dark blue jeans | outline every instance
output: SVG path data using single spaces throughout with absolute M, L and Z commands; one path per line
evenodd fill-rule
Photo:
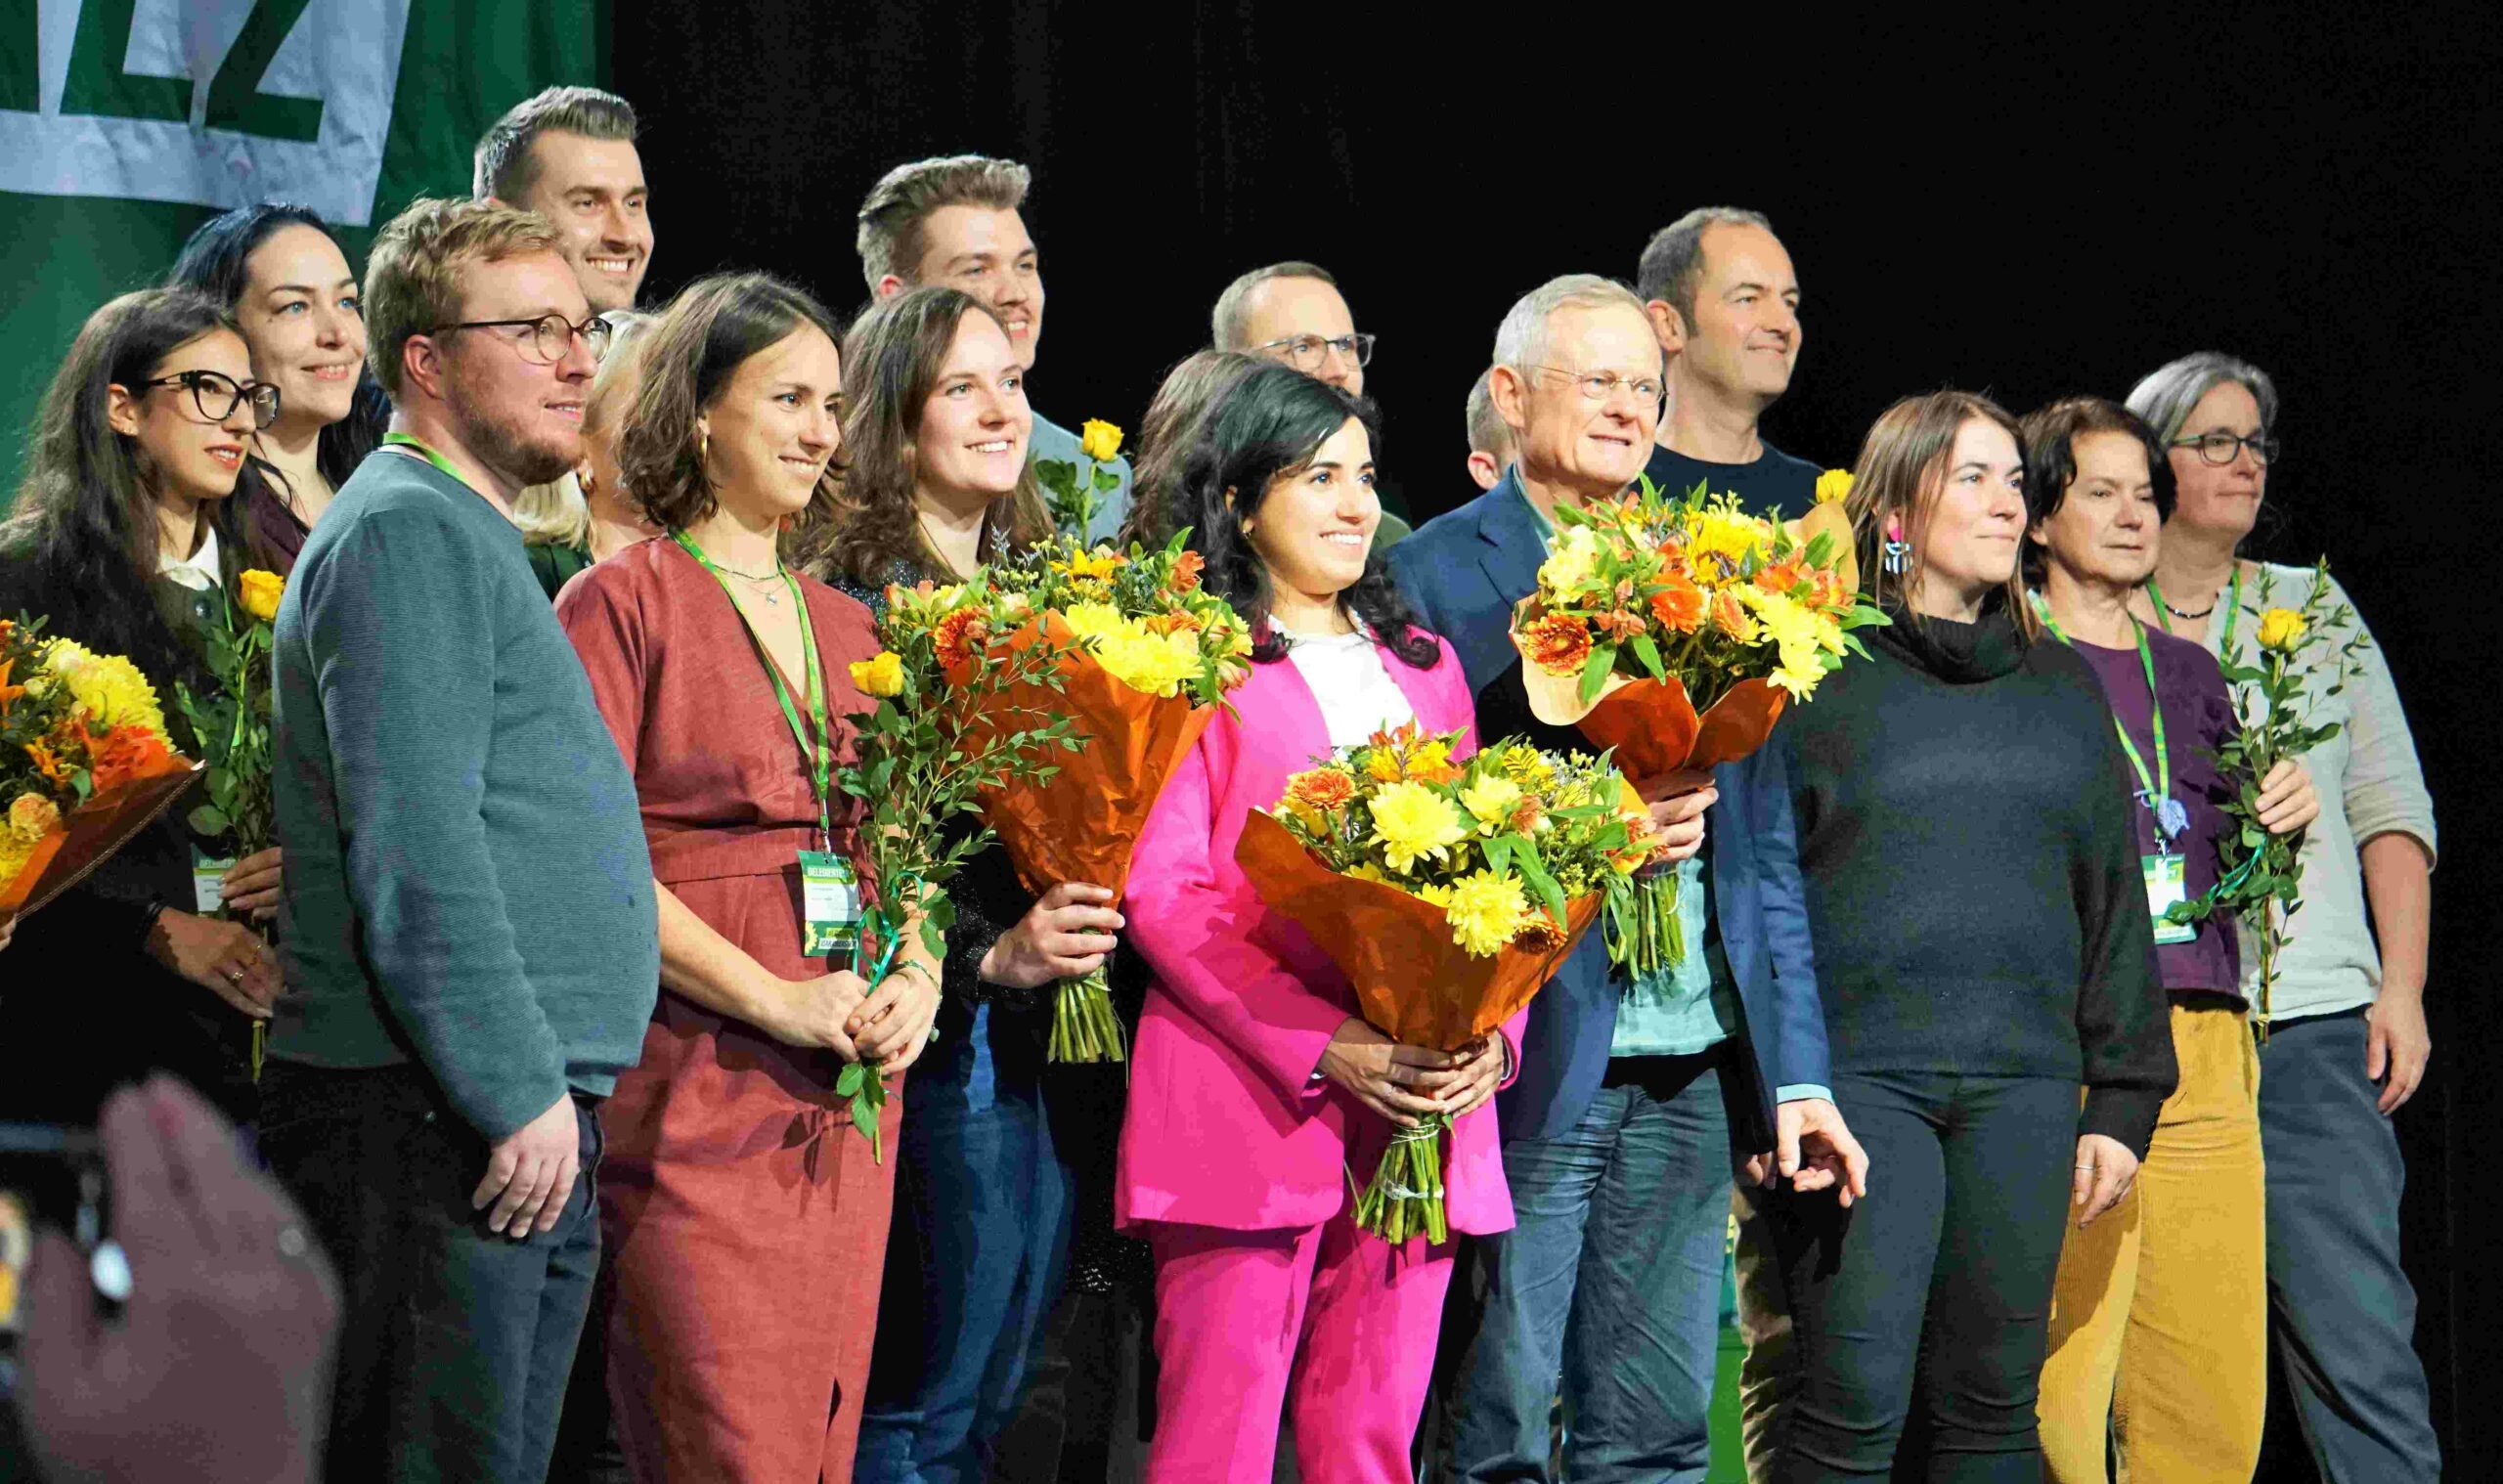
M 1560 1383 L 1566 1406 L 1565 1474 L 1576 1483 L 1703 1480 L 1709 1461 L 1708 1427 L 1732 1167 L 1723 1069 L 1729 1045 L 1696 1056 L 1620 1059 L 1577 1126 L 1560 1138 L 1509 1140 L 1502 1150 L 1516 1226 L 1471 1244 L 1474 1282 L 1485 1294 L 1453 1397 L 1452 1466 L 1458 1478 L 1474 1481 L 1535 1481 L 1549 1478 L 1551 1409 Z
M 487 1167 L 488 1145 L 440 1102 L 424 1073 L 411 1067 L 340 1072 L 271 1061 L 262 1073 L 260 1145 L 270 1166 L 298 1201 L 337 1269 L 342 1294 L 342 1337 L 323 1477 L 335 1480 L 527 1484 L 545 1478 L 599 1256 L 594 1182 L 602 1146 L 596 1113 L 578 1105 L 582 1169 L 554 1230 L 519 1241 L 489 1233 L 469 1199 Z
M 2054 1078 L 1965 1076 L 1943 1072 L 1837 1073 L 1831 1082 L 1837 1106 L 1870 1158 L 1870 1193 L 1846 1210 L 1829 1191 L 1801 1196 L 1777 1189 L 1760 1197 L 1791 1314 L 1799 1374 L 1796 1397 L 1777 1428 L 1772 1478 L 1779 1484 L 1888 1478 L 1912 1407 L 1919 1406 L 1923 1453 L 1893 1475 L 1945 1484 L 2039 1484 L 2044 1474 L 2036 1412 L 2056 1271 L 2067 1220 L 2079 1108 L 2078 1084 Z
M 2260 1121 L 2266 1166 L 2267 1264 L 2273 1331 L 2303 1431 L 2328 1484 L 2398 1484 L 2439 1477 L 2440 1451 L 2431 1424 L 2426 1375 L 2412 1344 L 2417 1297 L 2399 1262 L 2399 1206 L 2405 1172 L 2392 1121 L 2378 1111 L 2379 1087 L 2365 1076 L 2368 1027 L 2361 1008 L 2347 1013 L 2277 1022 L 2261 1051 Z
M 856 1466 L 862 1484 L 955 1484 L 982 1479 L 997 1439 L 1015 1418 L 1032 1351 L 1059 1295 L 1067 1260 L 1074 1206 L 1074 1174 L 1058 1151 L 1043 1092 L 1049 998 L 1042 1009 L 1000 1013 L 987 1003 L 966 1013 L 959 1000 L 942 1012 L 940 1036 L 908 1073 L 900 1145 L 899 1193 Z

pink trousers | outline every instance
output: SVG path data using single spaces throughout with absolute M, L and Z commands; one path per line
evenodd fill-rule
M 1427 1389 L 1454 1249 L 1416 1239 L 1395 1250 L 1340 1213 L 1318 1227 L 1250 1232 L 1159 1222 L 1146 1228 L 1157 1266 L 1158 1421 L 1146 1467 L 1148 1484 L 1270 1484 L 1283 1410 L 1291 1399 L 1297 1464 L 1305 1484 L 1406 1484 L 1411 1479 L 1410 1451 Z

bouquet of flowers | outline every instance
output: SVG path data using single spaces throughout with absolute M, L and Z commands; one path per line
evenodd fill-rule
M 1700 484 L 1680 501 L 1666 498 L 1646 478 L 1638 494 L 1599 505 L 1558 508 L 1559 526 L 1533 593 L 1517 606 L 1513 628 L 1532 710 L 1543 722 L 1577 726 L 1635 778 L 1711 766 L 1747 756 L 1763 744 L 1790 699 L 1805 700 L 1847 654 L 1866 655 L 1853 630 L 1887 621 L 1859 595 L 1848 527 L 1840 502 L 1850 476 L 1820 480 L 1819 502 L 1796 526 L 1747 515 L 1732 496 L 1709 497 Z M 1660 871 L 1610 914 L 1610 958 L 1637 973 L 1652 972 L 1683 959 L 1674 876 Z
M 2258 665 L 2238 665 L 2228 656 L 2220 667 L 2231 689 L 2238 729 L 2216 753 L 2219 772 L 2232 792 L 2221 806 L 2229 826 L 2219 839 L 2219 880 L 2208 893 L 2168 909 L 2168 922 L 2198 922 L 2219 914 L 2242 920 L 2255 942 L 2261 987 L 2254 1017 L 2261 1039 L 2266 1038 L 2276 965 L 2287 937 L 2287 921 L 2300 906 L 2301 855 L 2306 830 L 2275 835 L 2261 825 L 2258 805 L 2261 781 L 2281 762 L 2301 756 L 2339 733 L 2338 723 L 2306 724 L 2307 699 L 2336 696 L 2356 674 L 2371 641 L 2346 604 L 2337 602 L 2325 560 L 2316 565 L 2297 608 L 2271 606 L 2271 581 L 2263 567 L 2259 591 Z
M 233 858 L 246 857 L 275 845 L 273 781 L 272 690 L 269 662 L 274 622 L 285 584 L 278 574 L 258 569 L 239 573 L 236 591 L 224 595 L 220 624 L 207 634 L 207 666 L 215 687 L 202 696 L 178 679 L 175 698 L 191 727 L 205 765 L 208 801 L 193 808 L 186 819 L 194 832 L 208 839 L 230 839 Z M 256 1079 L 265 1048 L 267 1021 L 254 1021 L 251 1065 Z
M 1016 780 L 1049 776 L 1051 753 L 1078 748 L 1066 717 L 1026 706 L 1020 698 L 1047 685 L 1060 659 L 1057 646 L 1041 641 L 1012 650 L 980 667 L 949 666 L 944 658 L 983 630 L 1014 627 L 1028 616 L 1022 598 L 997 592 L 980 580 L 948 589 L 890 587 L 880 631 L 883 652 L 849 667 L 856 687 L 876 702 L 873 710 L 849 717 L 856 729 L 853 762 L 840 771 L 840 788 L 863 806 L 856 846 L 868 893 L 859 949 L 863 976 L 873 986 L 891 972 L 909 933 L 915 932 L 933 959 L 944 959 L 944 934 L 955 917 L 944 884 L 993 838 L 987 827 L 948 840 L 947 822 L 976 811 L 979 792 Z M 881 1163 L 879 1117 L 887 1093 L 875 1065 L 856 1061 L 839 1072 L 836 1089 Z
M 1252 638 L 1240 616 L 1201 583 L 1202 560 L 1178 533 L 1162 550 L 1085 546 L 1064 536 L 988 567 L 989 589 L 1024 605 L 1022 621 L 1006 627 L 984 618 L 945 619 L 936 644 L 950 677 L 974 677 L 1007 655 L 1026 655 L 1037 642 L 1051 645 L 1052 665 L 1001 689 L 1013 708 L 1059 711 L 1072 719 L 1086 744 L 1055 771 L 1008 777 L 981 791 L 984 817 L 1006 847 L 1026 888 L 1039 896 L 1056 882 L 1076 880 L 1105 886 L 1119 899 L 1126 886 L 1132 850 L 1164 786 L 1228 692 L 1248 677 Z M 1105 973 L 1101 971 L 1059 984 L 1047 1057 L 1058 1062 L 1123 1061 L 1126 1053 Z
M 1080 429 L 1080 447 L 1089 463 L 1083 475 L 1075 461 L 1042 459 L 1035 462 L 1035 473 L 1058 533 L 1070 541 L 1083 543 L 1103 498 L 1119 488 L 1120 476 L 1109 464 L 1117 458 L 1124 437 L 1121 428 L 1100 419 L 1087 419 Z
M 1274 809 L 1250 816 L 1235 855 L 1265 903 L 1301 926 L 1346 975 L 1370 1023 L 1403 1043 L 1451 1050 L 1495 1029 L 1529 1001 L 1606 902 L 1623 897 L 1658 851 L 1647 813 L 1606 758 L 1548 753 L 1513 740 L 1460 759 L 1461 733 L 1426 736 L 1410 723 L 1295 775 Z M 1421 1232 L 1446 1241 L 1440 1143 L 1449 1121 L 1431 1117 L 1398 1133 L 1355 1208 L 1357 1223 L 1395 1244 Z
M 156 817 L 188 787 L 198 766 L 173 751 L 154 687 L 127 658 L 95 653 L 68 639 L 45 639 L 39 619 L 0 620 L 0 918 L 32 912 L 77 882 Z

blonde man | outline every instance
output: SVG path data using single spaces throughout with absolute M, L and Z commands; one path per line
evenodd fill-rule
M 290 865 L 285 895 L 286 979 L 262 1076 L 262 1150 L 338 1268 L 348 1333 L 336 1380 L 324 1477 L 360 1480 L 543 1479 L 599 1252 L 592 1181 L 601 1145 L 594 1106 L 638 1055 L 659 974 L 654 894 L 635 788 L 528 561 L 509 510 L 516 491 L 560 475 L 581 456 L 581 410 L 604 333 L 544 218 L 491 202 L 419 200 L 382 230 L 373 248 L 365 289 L 372 368 L 396 405 L 390 434 L 339 491 L 291 573 L 274 642 L 278 826 Z
M 869 291 L 881 300 L 917 286 L 937 284 L 958 288 L 989 307 L 1007 328 L 1013 354 L 1024 371 L 1032 373 L 1040 333 L 1045 296 L 1038 252 L 1021 214 L 1031 186 L 1031 170 L 1015 161 L 971 154 L 920 160 L 895 167 L 874 185 L 859 209 L 856 244 Z M 1076 433 L 1034 412 L 1030 458 L 1088 465 Z M 1102 499 L 1086 533 L 1093 540 L 1111 540 L 1127 515 L 1133 474 L 1128 459 L 1116 457 L 1109 465 L 1119 474 L 1118 488 Z

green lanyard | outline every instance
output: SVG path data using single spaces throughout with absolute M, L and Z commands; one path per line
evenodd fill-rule
M 812 624 L 803 594 L 786 567 L 779 572 L 797 606 L 802 629 L 806 699 L 814 735 L 805 728 L 785 683 L 757 631 L 737 602 L 726 572 L 713 562 L 683 531 L 672 532 L 675 541 L 717 579 L 749 634 L 774 691 L 778 706 L 807 763 L 819 812 L 820 840 L 831 851 L 830 808 L 833 761 L 825 698 L 819 672 Z
M 2186 808 L 2171 797 L 2169 752 L 2165 722 L 2145 627 L 2132 619 L 2132 633 L 2148 687 L 2156 764 L 2152 777 L 2142 756 L 2116 712 L 2113 718 L 2116 735 L 2141 786 L 2137 797 L 2155 816 L 2159 852 L 2170 853 L 2171 841 L 2187 827 Z M 2051 615 L 2046 601 L 2037 592 L 2032 595 L 2036 610 L 2048 632 L 2063 643 L 2071 642 Z
M 470 484 L 442 455 L 416 437 L 400 432 L 386 432 L 382 440 L 383 445 L 406 448 L 420 457 L 439 470 L 466 487 Z
M 2242 573 L 2237 560 L 2225 596 L 2226 611 L 2218 651 L 2220 656 L 2230 657 L 2240 606 Z M 2145 586 L 2153 603 L 2159 624 L 2169 635 L 2173 632 L 2161 589 L 2151 575 Z

